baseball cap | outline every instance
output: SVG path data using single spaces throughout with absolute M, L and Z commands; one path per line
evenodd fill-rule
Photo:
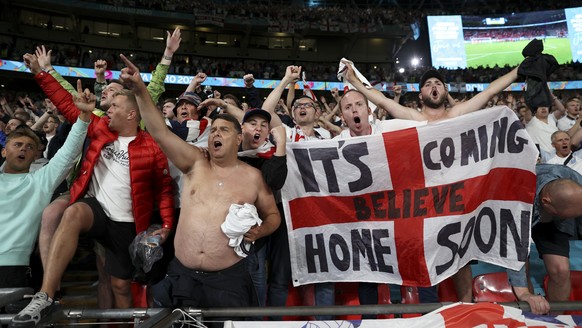
M 270 113 L 262 109 L 258 108 L 253 108 L 255 109 L 251 109 L 246 112 L 243 118 L 242 123 L 246 123 L 252 116 L 258 115 L 262 117 L 268 122 L 270 122 L 271 118 L 271 117 Z
M 423 74 L 420 80 L 420 82 L 419 87 L 422 88 L 422 87 L 428 79 L 433 78 L 435 78 L 439 80 L 444 84 L 445 82 L 443 76 L 437 71 L 433 69 L 430 69 Z

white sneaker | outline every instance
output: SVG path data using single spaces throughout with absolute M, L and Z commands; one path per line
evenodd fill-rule
M 12 327 L 16 327 L 20 328 L 25 327 L 34 327 L 38 324 L 42 317 L 46 317 L 53 309 L 53 300 L 44 292 L 37 292 L 34 296 L 31 302 L 12 319 L 9 326 Z

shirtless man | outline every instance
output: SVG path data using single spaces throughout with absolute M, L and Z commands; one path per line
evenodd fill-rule
M 135 92 L 143 120 L 148 130 L 168 157 L 184 174 L 184 183 L 181 198 L 182 208 L 175 238 L 175 257 L 168 269 L 168 276 L 153 289 L 156 306 L 169 307 L 183 306 L 222 307 L 251 306 L 256 304 L 256 297 L 250 276 L 241 257 L 228 244 L 229 238 L 220 230 L 232 204 L 250 204 L 256 206 L 259 216 L 263 221 L 261 225 L 252 228 L 243 235 L 246 242 L 252 242 L 273 232 L 280 225 L 280 216 L 272 193 L 261 176 L 261 172 L 237 159 L 237 150 L 242 141 L 242 135 L 239 122 L 232 116 L 227 114 L 218 115 L 212 123 L 210 132 L 208 152 L 210 160 L 205 157 L 203 152 L 179 138 L 167 129 L 162 116 L 153 103 L 136 67 L 124 55 L 120 56 L 127 66 L 122 70 L 121 77 L 125 84 Z M 180 287 L 183 281 L 189 281 L 187 291 Z
M 345 79 L 355 86 L 357 90 L 361 92 L 372 102 L 378 106 L 388 111 L 391 116 L 398 119 L 406 119 L 418 121 L 429 121 L 429 122 L 452 118 L 484 108 L 488 100 L 506 88 L 517 79 L 517 68 L 494 81 L 484 90 L 465 102 L 458 102 L 448 110 L 444 107 L 448 95 L 448 91 L 443 78 L 436 70 L 429 70 L 423 74 L 419 85 L 420 89 L 419 97 L 422 102 L 422 107 L 420 112 L 414 109 L 407 107 L 401 105 L 391 99 L 384 96 L 380 91 L 373 89 L 367 89 L 355 75 L 352 67 L 348 62 L 344 62 L 346 65 Z

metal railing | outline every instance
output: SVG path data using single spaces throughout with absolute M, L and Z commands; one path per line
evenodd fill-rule
M 281 316 L 308 317 L 320 315 L 331 315 L 335 316 L 352 315 L 383 315 L 392 314 L 397 315 L 418 313 L 422 314 L 431 312 L 443 306 L 453 304 L 448 302 L 440 303 L 364 305 L 356 306 L 326 306 L 322 307 L 306 306 L 276 307 L 251 307 L 203 309 L 197 308 L 182 308 L 183 312 L 198 319 L 227 318 L 239 318 Z M 39 326 L 74 325 L 81 321 L 86 321 L 98 323 L 99 320 L 120 320 L 124 322 L 133 323 L 140 328 L 158 328 L 169 327 L 183 317 L 183 313 L 167 308 L 131 308 L 129 309 L 57 309 L 48 317 L 42 320 Z M 20 300 L 26 295 L 32 294 L 32 288 L 14 288 L 12 289 L 0 289 L 0 307 Z M 569 301 L 567 302 L 550 302 L 552 311 L 582 311 L 582 301 Z M 498 304 L 518 308 L 525 311 L 530 311 L 529 303 L 525 302 L 507 302 Z M 0 324 L 8 324 L 15 314 L 0 314 Z M 107 324 L 112 322 L 102 322 Z

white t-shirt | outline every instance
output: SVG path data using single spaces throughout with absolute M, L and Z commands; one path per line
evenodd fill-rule
M 399 119 L 391 119 L 389 120 L 376 120 L 371 126 L 372 128 L 371 135 L 373 135 L 385 132 L 389 132 L 408 128 L 426 125 L 428 121 L 419 121 Z M 342 139 L 351 138 L 352 136 L 349 129 L 345 129 L 337 136 L 333 139 Z
M 88 190 L 87 195 L 91 197 L 95 197 L 111 220 L 119 222 L 134 222 L 132 210 L 131 185 L 129 166 L 129 160 L 128 147 L 129 143 L 135 139 L 135 136 L 129 137 L 120 137 L 116 140 L 102 148 L 101 153 L 94 170 Z
M 526 130 L 533 140 L 535 144 L 539 144 L 541 150 L 547 153 L 552 153 L 556 151 L 551 144 L 551 136 L 553 132 L 558 131 L 557 125 L 551 123 L 550 116 L 554 115 L 549 115 L 547 124 L 543 122 L 535 117 L 534 116 L 526 126 Z
M 43 157 L 46 159 L 48 155 L 48 151 L 51 140 L 55 137 L 55 134 L 49 136 L 48 135 L 46 136 L 47 142 L 45 149 L 43 152 Z
M 566 159 L 571 155 L 573 156 L 567 164 L 567 166 L 571 168 L 581 174 L 582 174 L 582 150 L 579 150 L 563 158 L 556 155 L 550 159 L 545 163 L 550 164 L 558 164 L 563 165 Z
M 567 115 L 558 120 L 557 125 L 558 129 L 562 131 L 567 131 L 571 128 L 573 127 L 576 122 L 576 119 L 572 119 Z
M 305 136 L 301 130 L 300 126 L 290 127 L 285 124 L 282 125 L 285 127 L 287 136 L 291 142 L 307 141 L 312 140 L 331 139 L 331 133 L 327 130 L 323 128 L 319 127 L 315 128 L 316 136 Z

